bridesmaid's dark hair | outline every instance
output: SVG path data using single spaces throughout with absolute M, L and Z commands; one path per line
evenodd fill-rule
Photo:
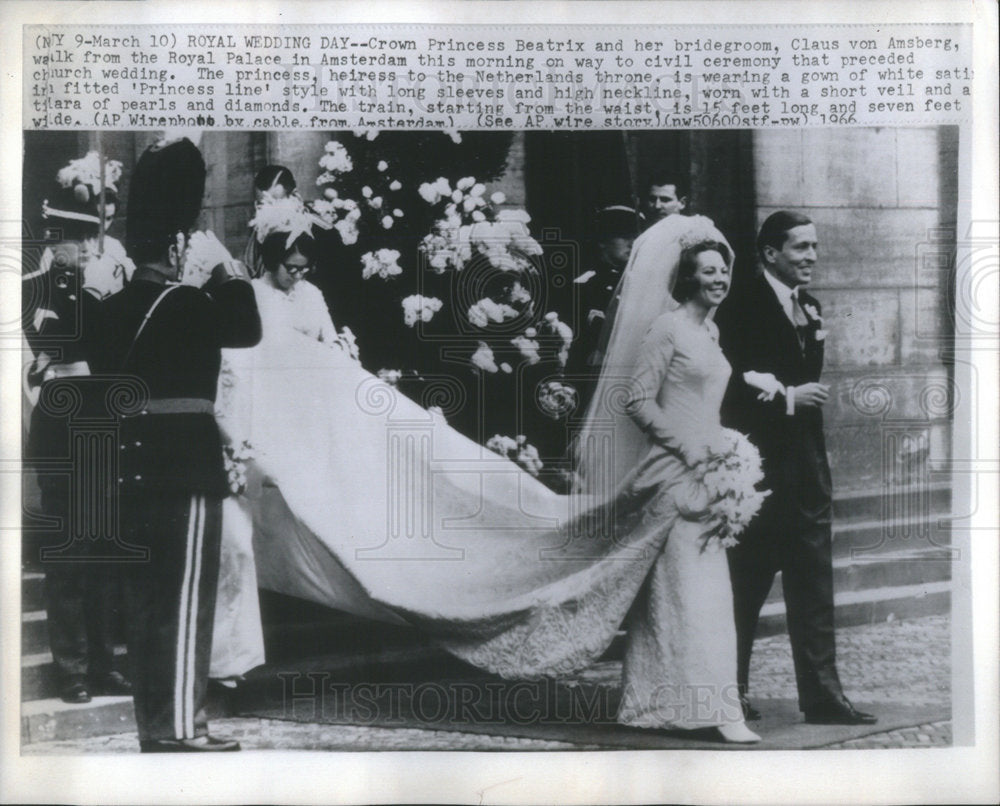
M 309 235 L 304 233 L 298 236 L 292 244 L 286 247 L 287 233 L 274 232 L 266 237 L 260 247 L 261 262 L 266 271 L 275 271 L 286 257 L 296 252 L 300 253 L 312 263 L 315 259 L 315 240 Z
M 712 241 L 705 241 L 686 248 L 682 251 L 679 259 L 676 279 L 671 293 L 675 300 L 682 304 L 688 300 L 697 292 L 699 285 L 694 276 L 697 269 L 697 256 L 702 253 L 710 251 L 717 251 L 728 264 L 729 251 L 724 244 Z
M 280 185 L 285 189 L 286 195 L 290 195 L 296 190 L 296 181 L 292 173 L 287 167 L 279 165 L 267 165 L 255 175 L 254 184 L 256 191 L 265 192 L 270 190 L 276 185 Z

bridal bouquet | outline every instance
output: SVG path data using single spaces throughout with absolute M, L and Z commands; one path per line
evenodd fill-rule
M 751 521 L 770 492 L 757 490 L 756 486 L 763 478 L 761 458 L 756 448 L 743 434 L 731 429 L 722 429 L 707 446 L 707 454 L 692 465 L 695 475 L 706 488 L 709 496 L 708 517 L 717 524 L 709 534 L 710 538 L 718 538 L 724 548 L 737 545 L 737 538 Z
M 247 462 L 253 459 L 254 455 L 252 447 L 249 441 L 244 439 L 238 443 L 224 445 L 223 450 L 224 464 L 230 489 L 234 495 L 243 495 L 247 489 Z

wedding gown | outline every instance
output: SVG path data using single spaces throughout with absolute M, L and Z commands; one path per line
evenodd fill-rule
M 602 503 L 580 496 L 558 496 L 510 461 L 474 443 L 364 369 L 339 348 L 316 338 L 327 323 L 263 279 L 254 284 L 263 326 L 262 343 L 249 350 L 225 351 L 220 387 L 220 426 L 232 440 L 249 439 L 254 453 L 245 501 L 251 519 L 258 586 L 366 617 L 421 628 L 442 647 L 471 664 L 506 677 L 523 679 L 571 672 L 587 666 L 605 651 L 630 610 L 620 722 L 647 727 L 699 727 L 741 720 L 735 686 L 735 639 L 726 553 L 702 537 L 707 527 L 694 519 L 705 491 L 674 452 L 654 444 L 611 500 Z M 679 436 L 719 429 L 718 410 L 730 370 L 709 329 L 695 329 L 674 312 L 660 318 L 647 336 L 637 378 Z M 216 617 L 218 660 L 240 655 L 240 647 L 219 642 L 244 633 L 231 622 L 256 617 L 221 603 Z M 220 593 L 241 587 L 221 582 Z

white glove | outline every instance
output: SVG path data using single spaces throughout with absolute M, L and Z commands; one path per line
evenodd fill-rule
M 185 255 L 184 270 L 181 279 L 181 283 L 201 287 L 207 283 L 212 275 L 212 269 L 221 264 L 231 262 L 233 258 L 225 247 L 218 239 L 212 231 L 196 231 L 190 237 Z
M 772 373 L 762 373 L 754 371 L 748 371 L 743 374 L 744 381 L 749 385 L 760 391 L 756 399 L 762 401 L 772 401 L 777 394 L 785 395 L 785 388 L 776 378 Z

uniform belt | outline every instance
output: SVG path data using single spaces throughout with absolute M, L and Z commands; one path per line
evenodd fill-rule
M 143 408 L 140 414 L 186 414 L 197 413 L 214 414 L 215 404 L 210 400 L 198 398 L 153 398 Z

